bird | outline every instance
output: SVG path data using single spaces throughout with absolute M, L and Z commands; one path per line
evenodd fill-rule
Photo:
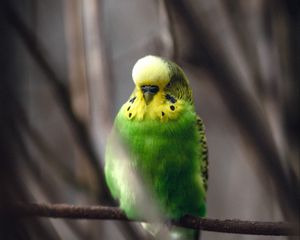
M 188 79 L 181 67 L 171 61 L 158 56 L 147 55 L 136 62 L 132 70 L 132 77 L 135 87 L 128 100 L 123 105 L 116 116 L 113 126 L 112 135 L 117 136 L 118 140 L 125 149 L 128 157 L 128 163 L 117 153 L 115 137 L 109 137 L 105 155 L 105 176 L 108 187 L 113 197 L 119 201 L 120 207 L 129 218 L 137 218 L 146 206 L 142 204 L 137 204 L 140 193 L 131 181 L 126 180 L 131 177 L 133 172 L 137 173 L 140 179 L 149 191 L 162 215 L 168 220 L 177 220 L 186 215 L 198 216 L 202 217 L 206 215 L 206 200 L 208 176 L 208 150 L 204 124 L 201 118 L 196 114 L 191 90 Z M 171 227 L 174 231 L 174 239 L 198 239 L 199 231 L 190 229 Z M 154 235 L 158 234 L 150 224 L 143 224 L 144 228 Z

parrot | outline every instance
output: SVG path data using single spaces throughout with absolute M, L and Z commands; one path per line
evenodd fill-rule
M 201 118 L 196 114 L 188 78 L 183 71 L 176 63 L 158 56 L 147 55 L 136 62 L 132 70 L 132 77 L 135 87 L 131 95 L 118 112 L 113 125 L 112 135 L 116 135 L 128 154 L 128 164 L 124 163 L 124 159 L 117 152 L 115 141 L 109 138 L 106 147 L 104 172 L 107 185 L 112 195 L 119 203 L 121 208 L 129 218 L 138 218 L 142 207 L 147 208 L 146 206 L 136 204 L 140 193 L 134 185 L 126 179 L 132 175 L 131 170 L 137 173 L 140 179 L 150 192 L 163 216 L 169 220 L 178 220 L 185 215 L 190 215 L 202 217 L 206 215 L 206 199 L 208 176 L 208 150 L 204 124 Z M 169 229 L 174 230 L 173 239 L 198 239 L 199 231 L 192 229 L 186 229 L 174 226 Z M 143 224 L 144 228 L 154 235 L 159 233 L 153 231 L 150 224 Z

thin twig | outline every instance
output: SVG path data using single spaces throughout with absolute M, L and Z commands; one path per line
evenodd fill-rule
M 171 222 L 175 225 L 183 227 L 208 231 L 232 233 L 242 234 L 259 235 L 286 236 L 299 236 L 299 230 L 296 223 L 284 222 L 266 222 L 254 221 L 230 220 L 223 220 L 197 217 L 193 216 L 185 216 L 179 220 Z M 18 203 L 7 209 L 19 216 L 26 217 L 37 217 L 58 218 L 79 219 L 102 220 L 112 220 L 133 221 L 137 222 L 144 221 L 141 219 L 135 219 L 137 220 L 128 219 L 124 212 L 120 209 L 115 207 L 97 206 L 81 206 L 62 204 L 44 204 L 32 203 Z

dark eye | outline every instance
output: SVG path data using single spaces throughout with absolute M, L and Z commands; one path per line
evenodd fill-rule
M 166 86 L 166 88 L 169 88 L 171 84 L 170 85 L 170 81 Z

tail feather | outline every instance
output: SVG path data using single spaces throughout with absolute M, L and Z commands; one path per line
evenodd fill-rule
M 175 226 L 170 226 L 169 231 L 170 235 L 169 240 L 200 240 L 200 231 L 197 230 L 184 228 Z M 165 239 L 165 231 L 166 225 L 162 224 L 158 224 L 150 223 L 152 224 L 146 223 L 142 223 L 142 227 L 153 236 L 158 240 Z
M 184 228 L 178 227 L 172 227 L 170 231 L 171 235 L 171 240 L 199 240 L 200 231 L 195 230 L 191 229 Z

